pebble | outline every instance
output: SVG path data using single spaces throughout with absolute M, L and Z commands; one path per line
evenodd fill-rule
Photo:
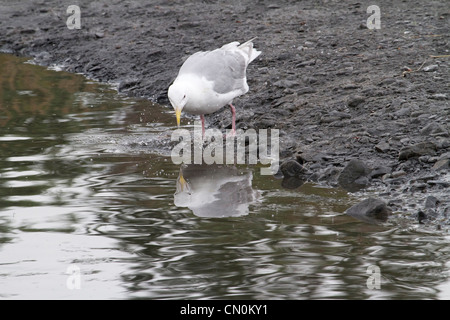
M 425 201 L 425 208 L 436 208 L 436 207 L 439 202 L 439 201 L 436 197 L 432 196 L 428 196 Z

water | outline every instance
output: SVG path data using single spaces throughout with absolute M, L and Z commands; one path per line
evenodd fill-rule
M 0 299 L 126 299 L 144 298 L 167 299 L 307 299 L 328 298 L 351 299 L 450 299 L 450 251 L 448 235 L 431 233 L 414 226 L 370 225 L 343 214 L 344 210 L 361 199 L 342 190 L 307 184 L 295 189 L 281 188 L 281 180 L 261 175 L 259 169 L 252 166 L 179 167 L 170 160 L 170 134 L 175 127 L 175 117 L 170 108 L 155 105 L 147 101 L 122 97 L 109 87 L 87 80 L 81 76 L 53 71 L 23 62 L 27 60 L 0 53 Z M 367 271 L 378 265 L 380 272 L 380 289 L 372 288 L 375 277 Z M 189 184 L 181 186 L 180 172 Z M 209 197 L 219 189 L 221 197 Z M 183 118 L 184 125 L 191 120 Z

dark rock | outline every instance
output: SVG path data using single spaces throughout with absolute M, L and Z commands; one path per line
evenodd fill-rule
M 440 186 L 444 188 L 446 188 L 450 187 L 450 183 L 446 181 L 442 180 L 430 180 L 426 182 L 428 183 L 426 184 L 433 186 Z
M 338 178 L 338 182 L 340 186 L 347 190 L 351 192 L 357 191 L 364 188 L 368 185 L 368 180 L 364 179 L 359 179 L 362 177 L 366 177 L 371 171 L 371 169 L 365 165 L 365 163 L 360 160 L 352 159 L 342 171 Z
M 308 179 L 310 175 L 306 169 L 298 162 L 295 160 L 288 160 L 283 162 L 280 166 L 280 170 L 283 176 L 283 180 L 282 181 L 281 186 L 288 189 L 294 189 L 299 187 L 305 183 Z
M 311 162 L 315 161 L 313 159 L 314 154 L 313 154 L 309 152 L 298 151 L 296 154 L 296 160 L 301 164 L 303 164 L 307 162 Z
M 410 191 L 413 192 L 424 192 L 426 190 L 427 186 L 427 184 L 423 183 L 419 183 L 418 182 L 414 183 L 410 188 Z
M 386 222 L 389 216 L 393 211 L 387 207 L 386 203 L 378 199 L 373 198 L 369 198 L 351 207 L 344 212 L 353 217 L 358 219 L 369 223 L 373 223 Z
M 117 90 L 120 92 L 127 90 L 134 87 L 140 83 L 140 80 L 136 79 L 128 79 L 120 81 L 119 85 Z
M 422 211 L 419 211 L 417 215 L 418 220 L 419 224 L 423 224 L 423 221 L 427 219 L 427 218 L 426 214 Z
M 297 177 L 303 175 L 306 171 L 300 163 L 294 160 L 286 160 L 288 161 L 284 161 L 280 166 L 280 169 L 282 173 L 285 177 Z
M 355 108 L 366 100 L 364 97 L 360 96 L 352 96 L 348 101 L 348 106 L 352 108 Z
M 406 160 L 413 157 L 416 157 L 427 154 L 434 154 L 434 153 L 436 149 L 436 145 L 434 143 L 430 142 L 423 142 L 417 144 L 405 147 L 400 150 L 399 156 L 399 160 Z

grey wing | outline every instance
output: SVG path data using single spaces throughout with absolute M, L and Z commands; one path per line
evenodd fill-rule
M 217 50 L 206 52 L 199 52 L 194 54 L 187 59 L 181 68 L 179 74 L 183 74 L 190 73 L 205 77 L 208 80 L 214 83 L 213 90 L 219 93 L 226 93 L 238 90 L 244 93 L 247 87 L 246 82 L 246 60 L 239 52 L 235 52 L 218 49 Z

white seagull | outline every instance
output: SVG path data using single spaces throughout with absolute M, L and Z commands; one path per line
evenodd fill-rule
M 212 51 L 203 51 L 195 53 L 188 58 L 181 67 L 177 77 L 168 90 L 168 97 L 175 110 L 178 127 L 180 124 L 180 118 L 182 109 L 191 114 L 200 115 L 202 123 L 202 132 L 205 133 L 205 123 L 204 114 L 214 113 L 228 104 L 232 112 L 232 135 L 235 135 L 235 108 L 232 104 L 233 99 L 248 92 L 249 88 L 247 83 L 246 74 L 247 65 L 262 53 L 253 48 L 252 39 L 240 45 L 239 42 L 232 42 Z

